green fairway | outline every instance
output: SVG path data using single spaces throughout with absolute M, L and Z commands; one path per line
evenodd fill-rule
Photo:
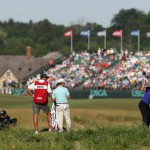
M 31 97 L 21 96 L 4 95 L 0 95 L 0 108 L 24 108 L 29 107 L 27 108 L 31 107 L 31 101 L 32 101 Z
M 110 99 L 111 98 L 107 99 L 106 98 L 104 99 L 91 99 L 93 100 L 85 99 L 81 100 L 73 99 L 69 100 L 69 105 L 70 103 L 71 108 L 75 108 L 92 109 L 107 109 L 130 110 L 137 110 L 138 108 L 138 103 L 140 99 L 122 99 L 124 98 L 116 99 L 117 98 L 113 99 L 114 98 Z M 0 95 L 0 108 L 31 108 L 32 101 L 32 97 L 28 96 L 18 96 L 4 95 Z M 51 107 L 52 102 L 50 98 L 49 99 L 49 104 Z

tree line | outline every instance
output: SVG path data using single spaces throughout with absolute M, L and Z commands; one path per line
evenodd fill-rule
M 31 46 L 32 50 L 32 54 L 36 57 L 42 56 L 50 52 L 58 51 L 67 56 L 70 52 L 70 40 L 68 37 L 64 37 L 64 33 L 71 29 L 73 32 L 73 48 L 75 52 L 86 50 L 87 48 L 87 38 L 80 36 L 80 32 L 84 30 L 91 30 L 90 45 L 90 50 L 94 51 L 99 48 L 103 48 L 104 44 L 104 40 L 103 37 L 98 37 L 97 32 L 107 29 L 107 48 L 116 48 L 120 51 L 120 42 L 118 37 L 112 37 L 112 32 L 116 30 L 123 30 L 123 48 L 128 49 L 133 51 L 137 51 L 137 37 L 131 37 L 129 33 L 133 30 L 140 30 L 141 35 L 140 36 L 140 50 L 150 50 L 150 38 L 146 38 L 146 33 L 150 31 L 150 12 L 147 13 L 133 8 L 129 9 L 122 9 L 116 14 L 114 16 L 111 21 L 110 27 L 106 28 L 99 24 L 95 23 L 88 22 L 84 25 L 79 23 L 68 26 L 52 24 L 49 20 L 45 19 L 38 22 L 34 22 L 31 20 L 27 23 L 20 22 L 16 22 L 11 18 L 7 21 L 0 21 L 0 55 L 25 55 L 27 46 Z

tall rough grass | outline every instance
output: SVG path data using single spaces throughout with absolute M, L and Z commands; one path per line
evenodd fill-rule
M 6 131 L 0 131 L 0 143 L 1 147 L 0 149 L 7 150 L 11 149 L 20 150 L 33 150 L 37 149 L 50 150 L 54 149 L 63 150 L 124 150 L 128 149 L 130 150 L 145 149 L 149 149 L 150 145 L 150 131 L 148 128 L 144 128 L 140 126 L 113 126 L 115 127 L 109 126 L 108 126 L 95 127 L 95 129 L 87 128 L 87 129 L 68 132 L 59 133 L 57 132 L 48 133 L 48 131 L 44 131 L 37 135 L 34 135 L 32 130 L 27 129 L 15 128 L 10 128 L 10 130 Z

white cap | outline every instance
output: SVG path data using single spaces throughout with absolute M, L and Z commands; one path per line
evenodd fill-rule
M 63 78 L 59 78 L 61 79 L 58 79 L 57 83 L 66 83 L 64 79 Z

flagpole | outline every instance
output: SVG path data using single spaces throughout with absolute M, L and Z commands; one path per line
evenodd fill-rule
M 90 48 L 90 31 L 88 31 L 88 51 Z
M 72 30 L 67 31 L 65 34 L 64 32 L 64 36 L 69 37 L 70 37 L 71 42 L 69 43 L 71 43 L 70 47 L 71 53 L 73 50 L 73 37 Z
M 140 32 L 139 30 L 138 41 L 138 54 L 140 50 Z
M 105 32 L 104 41 L 104 47 L 106 50 L 106 35 L 107 35 Z M 106 32 L 106 30 L 104 31 Z
M 71 36 L 71 53 L 73 50 L 73 33 Z
M 120 51 L 121 53 L 122 47 L 122 34 L 121 36 L 121 42 Z
M 122 49 L 122 37 L 123 39 L 122 34 L 122 30 L 117 30 L 113 32 L 112 35 L 113 36 L 120 37 L 121 42 L 120 43 L 120 53 Z

